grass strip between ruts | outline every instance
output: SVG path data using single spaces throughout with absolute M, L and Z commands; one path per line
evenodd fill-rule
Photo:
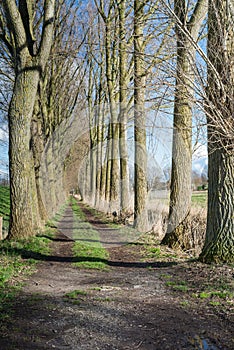
M 82 210 L 78 205 L 76 200 L 73 198 L 71 198 L 71 202 L 73 211 L 73 217 L 74 221 L 73 230 L 73 238 L 75 241 L 73 248 L 73 254 L 76 259 L 75 266 L 82 268 L 108 270 L 108 261 L 109 255 L 106 249 L 102 247 L 102 245 L 100 242 L 100 237 L 98 232 L 90 223 L 86 221 L 86 217 Z

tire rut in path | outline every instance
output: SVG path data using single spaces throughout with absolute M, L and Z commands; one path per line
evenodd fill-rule
M 158 350 L 205 349 L 209 350 L 222 349 L 231 349 L 226 339 L 218 340 L 218 334 L 225 335 L 224 329 L 226 325 L 209 315 L 205 318 L 199 310 L 192 310 L 181 307 L 179 300 L 165 290 L 159 275 L 168 273 L 173 266 L 148 269 L 138 263 L 140 255 L 136 248 L 122 247 L 110 249 L 110 260 L 118 263 L 107 271 L 85 270 L 78 269 L 73 267 L 72 248 L 73 243 L 69 238 L 73 226 L 72 211 L 68 208 L 59 225 L 59 232 L 52 242 L 53 254 L 38 264 L 36 273 L 29 277 L 27 282 L 14 304 L 13 318 L 5 323 L 5 332 L 1 333 L 0 350 L 38 350 L 42 349 L 99 350 L 125 350 L 129 349 Z M 74 298 L 65 295 L 75 290 L 83 291 Z M 126 265 L 126 261 L 133 264 Z M 209 341 L 213 344 L 209 348 Z

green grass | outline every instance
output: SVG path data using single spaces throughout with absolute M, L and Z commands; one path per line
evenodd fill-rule
M 192 195 L 192 205 L 196 207 L 200 207 L 205 208 L 207 207 L 207 191 L 202 191 L 200 192 L 193 192 Z
M 190 276 L 188 281 L 186 278 L 186 272 L 184 276 L 185 280 L 180 280 L 176 275 L 164 274 L 160 275 L 166 286 L 175 292 L 183 292 L 182 296 L 181 305 L 184 301 L 183 298 L 186 298 L 187 302 L 189 297 L 195 299 L 197 303 L 205 304 L 217 307 L 221 307 L 228 310 L 230 307 L 234 305 L 234 299 L 233 282 L 222 278 L 214 280 L 214 279 L 203 281 L 199 281 L 199 284 L 193 282 Z
M 130 243 L 134 242 L 139 239 L 142 235 L 142 233 L 137 231 L 134 227 L 125 225 L 121 223 L 117 222 L 114 222 L 112 217 L 107 217 L 106 214 L 96 209 L 91 207 L 87 204 L 86 207 L 93 216 L 103 224 L 105 224 L 107 228 L 119 230 L 118 231 L 118 232 L 122 240 L 126 239 L 126 242 Z
M 176 290 L 183 292 L 188 292 L 188 287 L 186 285 L 181 284 L 173 286 L 173 289 Z
M 206 292 L 200 292 L 198 296 L 200 299 L 206 299 L 210 297 L 210 294 Z
M 218 301 L 211 301 L 208 303 L 212 306 L 219 306 L 222 304 Z
M 16 293 L 21 286 L 25 276 L 33 272 L 36 260 L 30 257 L 37 254 L 50 254 L 49 244 L 50 240 L 47 238 L 40 236 L 35 236 L 26 239 L 22 239 L 15 241 L 1 241 L 0 244 L 0 315 L 2 312 L 2 317 L 5 317 L 8 311 L 7 311 L 11 301 L 15 298 Z M 27 256 L 27 259 L 23 258 Z
M 14 241 L 0 241 L 0 312 L 6 302 L 14 298 L 16 292 L 21 285 L 22 277 L 32 271 L 32 267 L 35 260 L 30 258 L 26 260 L 21 257 L 27 254 L 45 254 L 49 253 L 49 247 L 48 249 L 49 240 L 43 237 L 29 237 L 31 238 Z M 3 216 L 3 234 L 5 237 L 9 227 L 10 203 L 10 192 L 9 187 L 0 186 L 0 215 Z
M 215 290 L 207 291 L 209 290 L 201 292 L 198 295 L 197 293 L 197 297 L 201 299 L 209 299 L 213 298 L 220 299 L 225 299 L 225 300 L 229 299 L 233 299 L 234 297 L 234 292 L 232 292 L 229 290 L 219 291 Z
M 167 274 L 161 274 L 160 277 L 166 280 L 170 279 L 173 277 L 171 275 Z
M 81 268 L 94 269 L 103 270 L 107 270 L 108 268 L 108 262 L 109 254 L 104 248 L 91 246 L 77 242 L 76 241 L 73 247 L 73 251 L 74 257 L 76 257 L 77 262 L 74 263 L 75 266 Z
M 170 252 L 168 252 L 164 249 L 159 244 L 150 242 L 150 239 L 154 239 L 155 241 L 154 237 L 149 238 L 149 241 L 147 241 L 143 236 L 142 242 L 144 242 L 143 246 L 144 252 L 143 250 L 144 258 L 142 259 L 143 261 L 146 259 L 155 260 L 174 259 L 176 260 L 181 258 L 177 255 L 176 251 L 172 253 Z
M 147 253 L 147 258 L 159 258 L 161 255 L 161 250 L 159 246 L 149 246 L 149 248 L 146 244 L 145 248 Z
M 0 186 L 0 216 L 4 217 L 3 218 L 3 234 L 7 235 L 6 234 L 6 233 L 8 230 L 9 225 L 10 207 L 10 191 L 9 187 Z
M 111 225 L 115 224 L 115 226 L 119 226 L 117 224 L 113 223 L 113 222 L 110 217 L 109 219 L 104 212 L 98 211 L 98 210 L 87 205 L 86 206 L 86 207 L 89 211 L 95 218 L 108 225 L 110 224 Z
M 94 299 L 97 301 L 102 302 L 109 302 L 113 301 L 113 299 L 108 297 L 102 297 L 104 298 L 98 297 Z
M 57 228 L 58 223 L 62 218 L 66 209 L 70 203 L 69 198 L 60 208 L 53 218 L 52 218 L 46 222 L 46 227 L 51 228 Z
M 15 296 L 15 294 L 20 287 L 25 276 L 33 271 L 33 267 L 36 261 L 35 257 L 41 254 L 45 255 L 50 253 L 49 245 L 50 241 L 49 236 L 47 239 L 42 235 L 10 241 L 8 240 L 0 241 L 0 312 L 4 309 L 4 305 L 12 300 Z M 3 234 L 5 237 L 9 227 L 10 205 L 10 192 L 9 187 L 0 186 L 0 215 L 3 216 Z M 47 228 L 46 235 L 51 236 L 51 230 Z
M 173 290 L 178 291 L 184 292 L 188 292 L 189 289 L 188 286 L 187 286 L 185 281 L 169 281 L 165 283 L 167 287 L 168 286 L 171 287 Z
M 91 288 L 90 289 L 90 290 L 97 291 L 101 291 L 103 289 L 100 287 L 93 287 Z
M 79 295 L 80 296 L 86 296 L 87 294 L 87 292 L 82 290 L 76 290 L 69 292 L 65 294 L 65 298 L 72 299 L 77 299 Z
M 77 220 L 81 221 L 85 221 L 86 219 L 86 217 L 82 210 L 77 203 L 76 199 L 72 197 L 71 198 L 70 200 L 71 202 L 73 212 L 76 216 Z
M 71 198 L 71 202 L 74 216 L 73 239 L 76 240 L 73 247 L 73 254 L 77 261 L 73 264 L 78 268 L 97 269 L 104 270 L 108 269 L 108 261 L 109 255 L 106 249 L 103 248 L 100 242 L 100 238 L 99 233 L 90 223 L 86 221 L 85 215 L 81 209 L 78 205 L 75 199 Z

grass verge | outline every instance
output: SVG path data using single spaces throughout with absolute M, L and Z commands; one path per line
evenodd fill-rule
M 223 313 L 225 311 L 228 315 L 233 310 L 234 302 L 234 293 L 232 277 L 232 268 L 225 266 L 212 266 L 202 265 L 195 261 L 191 261 L 180 266 L 176 273 L 171 270 L 172 273 L 166 274 L 161 274 L 161 278 L 167 287 L 174 292 L 180 293 L 181 305 L 182 303 L 191 304 L 199 304 L 204 307 L 208 305 L 218 308 L 218 306 Z
M 36 236 L 25 239 L 21 239 L 16 241 L 9 241 L 5 240 L 0 242 L 0 315 L 0 319 L 6 318 L 9 313 L 9 307 L 15 296 L 17 292 L 20 288 L 26 276 L 31 273 L 35 270 L 35 266 L 36 260 L 30 257 L 39 254 L 49 254 L 50 252 L 49 245 L 50 239 L 43 236 Z
M 15 294 L 21 286 L 25 276 L 33 271 L 33 267 L 36 261 L 37 260 L 31 258 L 37 254 L 49 254 L 49 239 L 42 236 L 37 236 L 24 239 L 20 239 L 16 241 L 8 240 L 0 241 L 0 310 L 1 318 L 4 317 L 4 313 L 2 312 L 5 307 L 15 296 Z M 0 186 L 0 214 L 3 218 L 3 236 L 5 237 L 7 234 L 9 226 L 10 206 L 10 192 L 9 187 Z M 51 236 L 51 230 L 47 228 L 46 235 Z

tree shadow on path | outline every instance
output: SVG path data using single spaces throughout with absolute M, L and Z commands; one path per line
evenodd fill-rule
M 70 256 L 48 255 L 38 253 L 20 248 L 8 248 L 8 253 L 14 255 L 16 254 L 21 256 L 23 260 L 24 259 L 33 259 L 38 261 L 42 261 L 62 263 L 69 263 L 92 262 L 100 262 L 104 263 L 108 266 L 112 267 L 133 268 L 160 268 L 169 267 L 178 264 L 175 262 L 141 262 L 115 261 L 93 257 L 92 256 L 86 257 L 74 257 Z M 68 242 L 68 240 L 59 238 L 57 240 L 55 237 L 54 241 L 59 242 Z

